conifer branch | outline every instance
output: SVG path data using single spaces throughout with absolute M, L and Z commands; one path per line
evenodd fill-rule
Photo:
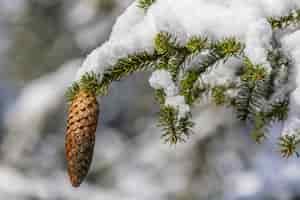
M 144 9 L 145 11 L 156 1 L 154 0 L 138 0 L 138 7 Z
M 160 69 L 164 69 L 170 72 L 175 85 L 179 85 L 180 95 L 184 96 L 185 102 L 189 105 L 193 105 L 196 100 L 201 98 L 205 94 L 210 94 L 214 103 L 219 106 L 233 106 L 237 111 L 239 119 L 244 120 L 250 120 L 253 124 L 253 129 L 252 134 L 258 143 L 265 137 L 266 126 L 272 122 L 278 120 L 285 120 L 288 112 L 288 98 L 281 101 L 277 101 L 267 106 L 269 97 L 274 93 L 273 87 L 274 81 L 279 75 L 280 66 L 288 67 L 288 63 L 280 52 L 279 53 L 274 50 L 270 50 L 268 55 L 272 68 L 271 74 L 267 73 L 262 65 L 253 65 L 249 58 L 244 56 L 244 45 L 233 38 L 228 38 L 218 41 L 210 41 L 206 38 L 198 37 L 193 37 L 183 46 L 180 45 L 175 36 L 165 32 L 159 32 L 154 40 L 155 53 L 151 54 L 144 52 L 132 55 L 118 60 L 116 64 L 105 71 L 102 77 L 93 73 L 88 73 L 82 76 L 81 80 L 70 88 L 67 93 L 68 99 L 71 100 L 80 89 L 88 90 L 97 95 L 105 95 L 110 84 L 114 81 L 118 81 L 123 77 L 131 74 L 137 71 L 148 70 L 152 71 Z M 185 140 L 192 132 L 193 124 L 190 113 L 185 117 L 179 117 L 177 108 L 165 105 L 166 95 L 164 89 L 155 90 L 155 99 L 160 104 L 159 125 L 164 131 L 163 135 L 164 141 L 173 144 Z M 226 62 L 230 57 L 235 57 L 243 59 L 244 63 L 240 78 L 240 83 L 233 83 L 226 85 L 220 85 L 211 87 L 208 85 L 200 84 L 201 75 L 220 62 Z M 204 51 L 209 52 L 204 57 L 201 62 L 192 67 L 187 70 L 185 66 L 189 65 L 189 60 L 194 57 L 202 53 Z M 237 97 L 229 97 L 226 92 L 233 89 L 238 91 Z M 178 77 L 181 72 L 182 77 Z
M 237 118 L 243 121 L 251 122 L 252 128 L 251 134 L 254 140 L 259 143 L 265 139 L 268 128 L 273 122 L 283 121 L 287 119 L 289 108 L 289 97 L 291 90 L 284 91 L 278 90 L 286 87 L 289 82 L 291 63 L 282 51 L 280 43 L 273 34 L 271 46 L 268 50 L 267 60 L 272 68 L 270 73 L 262 64 L 253 64 L 249 58 L 245 56 L 244 49 L 245 45 L 233 37 L 212 41 L 205 37 L 197 36 L 191 37 L 184 46 L 178 41 L 176 36 L 166 32 L 159 32 L 154 39 L 154 53 L 143 52 L 134 54 L 120 59 L 112 66 L 108 66 L 102 75 L 91 72 L 87 72 L 67 90 L 66 94 L 68 101 L 72 101 L 68 123 L 67 155 L 71 155 L 69 164 L 71 170 L 76 170 L 70 173 L 72 183 L 75 187 L 82 181 L 78 179 L 86 175 L 86 162 L 80 162 L 86 160 L 86 155 L 81 153 L 82 146 L 76 146 L 73 140 L 74 135 L 71 126 L 78 122 L 80 126 L 76 125 L 74 130 L 79 127 L 80 134 L 86 135 L 82 131 L 82 127 L 90 129 L 88 139 L 91 143 L 87 146 L 93 146 L 98 116 L 98 107 L 96 95 L 106 95 L 110 85 L 113 81 L 117 81 L 135 72 L 147 70 L 159 72 L 154 77 L 162 80 L 150 85 L 155 88 L 155 99 L 160 107 L 158 125 L 163 131 L 162 137 L 165 143 L 176 144 L 184 141 L 193 133 L 192 128 L 194 124 L 191 119 L 190 107 L 207 95 L 216 106 L 231 106 L 237 111 Z M 212 68 L 221 62 L 225 62 L 233 57 L 243 60 L 242 70 L 236 73 L 237 81 L 216 85 L 201 82 L 203 73 L 210 73 Z M 280 152 L 283 157 L 289 157 L 295 154 L 300 157 L 296 149 L 300 142 L 300 130 L 296 130 L 293 134 L 287 134 L 279 138 L 279 144 Z M 284 29 L 291 25 L 297 25 L 300 21 L 300 9 L 291 12 L 285 16 L 267 18 L 274 35 L 278 29 Z M 146 12 L 156 0 L 138 0 L 137 5 Z M 82 156 L 79 161 L 77 155 L 71 157 L 74 149 Z M 92 150 L 88 148 L 88 163 L 91 159 Z M 77 170 L 78 166 L 83 169 L 84 175 Z M 81 118 L 78 118 L 79 112 L 83 112 Z M 92 121 L 92 127 L 85 126 Z M 83 105 L 84 110 L 78 107 L 79 104 Z M 198 58 L 200 61 L 194 65 Z M 76 161 L 78 165 L 73 165 Z
M 155 98 L 158 103 L 159 103 L 160 109 L 159 115 L 158 126 L 162 128 L 163 133 L 161 137 L 162 137 L 165 143 L 176 144 L 179 142 L 184 142 L 189 136 L 192 132 L 192 128 L 194 124 L 192 121 L 190 121 L 191 116 L 189 115 L 183 118 L 179 117 L 177 108 L 167 105 L 165 105 L 165 100 L 166 96 L 162 88 L 157 90 L 155 90 Z
M 74 82 L 71 87 L 68 88 L 65 95 L 67 99 L 68 102 L 72 102 L 77 93 L 79 92 L 80 88 L 79 84 L 76 82 Z
M 286 135 L 279 138 L 279 140 L 280 152 L 282 156 L 287 158 L 295 154 L 299 157 L 299 153 L 296 150 L 297 146 L 300 142 L 300 139 L 295 135 Z
M 209 46 L 208 40 L 205 36 L 204 38 L 199 36 L 195 36 L 191 37 L 188 41 L 186 45 L 186 49 L 188 50 L 190 54 L 194 54 L 199 53 L 205 49 L 207 49 Z
M 194 101 L 200 97 L 203 92 L 203 88 L 199 87 L 200 86 L 195 85 L 201 74 L 207 71 L 211 67 L 222 61 L 225 62 L 228 58 L 241 56 L 243 53 L 244 45 L 233 38 L 226 38 L 220 41 L 212 42 L 209 44 L 207 43 L 207 39 L 197 39 L 199 40 L 191 39 L 193 45 L 190 43 L 187 44 L 187 49 L 193 50 L 190 53 L 199 52 L 204 49 L 208 48 L 209 52 L 207 56 L 203 59 L 203 61 L 193 68 L 187 71 L 184 76 L 181 82 L 181 94 L 186 97 L 186 102 L 191 105 Z
M 163 132 L 162 139 L 163 137 L 165 143 L 176 144 L 179 142 L 185 142 L 185 140 L 189 137 L 192 132 L 191 130 L 193 126 L 193 124 L 189 119 L 189 117 L 181 118 L 178 117 L 178 110 L 170 106 L 166 106 L 162 105 L 160 109 L 160 113 L 158 126 L 163 128 L 162 129 L 164 133 Z
M 173 55 L 180 49 L 181 49 L 178 41 L 177 40 L 176 36 L 174 36 L 167 32 L 159 32 L 156 36 L 154 40 L 154 44 L 155 50 L 156 51 L 158 55 L 164 55 L 169 57 Z
M 135 72 L 139 71 L 143 71 L 153 69 L 154 66 L 158 57 L 158 55 L 154 54 L 153 55 L 149 54 L 146 52 L 141 52 L 143 53 L 133 54 L 135 55 L 130 55 L 126 58 L 123 58 L 118 61 L 115 65 L 107 70 L 103 75 L 102 81 L 99 85 L 101 89 L 99 90 L 99 94 L 103 95 L 107 93 L 107 90 L 112 81 L 119 81 L 122 77 L 127 76 Z
M 166 143 L 174 144 L 185 141 L 185 138 L 189 136 L 192 128 L 193 124 L 190 120 L 191 116 L 179 117 L 179 113 L 178 108 L 173 107 L 165 104 L 166 95 L 163 89 L 159 89 L 155 91 L 155 97 L 156 101 L 160 104 L 160 110 L 159 117 L 158 126 L 162 128 L 163 133 L 162 137 Z M 180 46 L 175 36 L 165 32 L 161 32 L 157 34 L 154 40 L 155 53 L 160 56 L 159 61 L 157 64 L 156 69 L 165 69 L 171 74 L 174 84 L 177 80 L 181 64 L 184 62 L 187 52 L 185 48 Z
M 260 112 L 266 100 L 269 96 L 269 84 L 268 76 L 264 68 L 260 65 L 256 65 L 252 64 L 249 58 L 245 57 L 244 60 L 244 71 L 241 77 L 241 81 L 240 89 L 237 96 L 236 101 L 236 106 L 238 114 L 239 119 L 244 121 L 250 118 L 255 116 L 257 112 Z
M 255 65 L 251 62 L 249 58 L 244 57 L 244 67 L 243 72 L 241 76 L 241 83 L 238 94 L 235 100 L 235 107 L 237 111 L 238 118 L 243 121 L 251 121 L 253 124 L 253 129 L 251 134 L 255 141 L 259 143 L 266 137 L 265 133 L 265 129 L 266 125 L 270 123 L 270 119 L 268 119 L 264 112 L 265 107 L 268 100 L 271 94 L 271 85 L 270 76 L 262 65 Z
M 99 90 L 101 89 L 99 85 L 99 77 L 100 75 L 93 72 L 89 73 L 87 73 L 82 76 L 80 82 L 80 89 L 92 92 L 93 94 L 97 95 L 99 94 Z
M 187 104 L 192 105 L 206 90 L 206 88 L 204 87 L 200 87 L 200 85 L 196 83 L 199 78 L 199 71 L 195 70 L 190 70 L 188 71 L 187 71 L 183 79 L 181 80 L 180 85 L 180 94 L 184 96 Z
M 293 24 L 296 24 L 300 22 L 300 8 L 299 10 L 295 10 L 291 11 L 288 15 L 279 17 L 270 17 L 268 18 L 268 22 L 270 23 L 273 29 L 278 29 L 287 28 L 285 27 L 289 26 Z
M 228 95 L 227 92 L 230 90 L 236 90 L 236 83 L 228 83 L 230 84 L 219 85 L 212 87 L 211 92 L 212 99 L 215 104 L 215 105 L 220 106 L 234 106 L 235 104 L 235 99 Z
M 114 81 L 118 81 L 122 78 L 131 74 L 138 71 L 142 71 L 152 69 L 158 57 L 156 54 L 151 55 L 146 52 L 130 55 L 126 58 L 120 59 L 114 66 L 109 68 L 108 70 L 104 72 L 102 79 L 99 82 L 100 75 L 93 72 L 85 73 L 81 78 L 78 83 L 75 83 L 68 89 L 66 94 L 68 101 L 72 101 L 73 98 L 80 89 L 88 90 L 92 92 L 96 95 L 106 95 L 109 85 Z

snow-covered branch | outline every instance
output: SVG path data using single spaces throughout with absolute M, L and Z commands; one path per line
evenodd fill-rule
M 199 1 L 189 0 L 183 1 L 158 0 L 154 1 L 138 1 L 134 3 L 120 16 L 115 25 L 109 40 L 89 54 L 77 74 L 77 81 L 74 86 L 70 88 L 68 95 L 71 101 L 79 90 L 91 90 L 96 95 L 106 95 L 110 82 L 118 80 L 137 71 L 145 70 L 153 72 L 149 80 L 150 84 L 155 90 L 156 98 L 161 108 L 159 124 L 163 126 L 164 136 L 168 142 L 174 143 L 183 140 L 182 136 L 189 136 L 193 123 L 191 119 L 192 107 L 207 98 L 219 106 L 230 106 L 235 109 L 240 120 L 250 122 L 253 126 L 253 135 L 256 141 L 260 142 L 265 137 L 266 127 L 277 121 L 282 121 L 286 119 L 289 108 L 293 110 L 298 101 L 293 99 L 295 93 L 281 88 L 288 88 L 295 83 L 296 77 L 291 76 L 292 68 L 298 67 L 289 61 L 296 57 L 295 52 L 290 55 L 282 53 L 281 40 L 283 34 L 282 29 L 297 25 L 300 20 L 298 15 L 300 4 L 297 0 L 285 1 L 209 1 L 203 0 Z M 288 114 L 295 121 L 294 114 Z M 286 156 L 292 155 L 281 151 Z M 291 103 L 289 100 L 290 92 L 292 99 Z M 296 83 L 295 89 L 300 85 Z

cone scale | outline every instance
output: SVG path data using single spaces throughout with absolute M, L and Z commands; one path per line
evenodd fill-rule
M 65 147 L 67 163 L 67 167 L 68 173 L 71 183 L 73 187 L 79 187 L 82 182 L 86 176 L 90 167 L 92 160 L 95 141 L 95 134 L 97 126 L 99 111 L 98 103 L 96 98 L 94 94 L 90 92 L 81 90 L 74 98 L 69 108 L 65 141 Z

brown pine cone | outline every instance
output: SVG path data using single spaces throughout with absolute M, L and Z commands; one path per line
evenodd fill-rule
M 75 97 L 70 106 L 69 109 L 67 124 L 67 129 L 65 141 L 65 147 L 67 162 L 68 173 L 70 178 L 71 183 L 73 187 L 78 187 L 86 176 L 90 167 L 92 159 L 95 140 L 95 133 L 97 125 L 98 119 L 99 110 L 97 100 L 93 93 L 81 90 Z

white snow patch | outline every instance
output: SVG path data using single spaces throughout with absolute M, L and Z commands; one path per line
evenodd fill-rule
M 185 99 L 184 96 L 177 95 L 178 93 L 178 89 L 172 79 L 171 73 L 163 69 L 159 70 L 157 70 L 153 72 L 149 80 L 149 82 L 152 88 L 157 89 L 163 89 L 166 94 L 166 96 L 165 105 L 170 106 L 178 110 L 178 116 L 179 118 L 183 118 L 187 116 L 187 115 L 190 111 L 190 106 L 185 103 Z
M 284 37 L 283 37 L 282 41 L 283 45 L 283 49 L 289 54 L 292 59 L 294 68 L 293 69 L 291 75 L 290 73 L 291 80 L 290 87 L 293 88 L 297 88 L 291 92 L 290 97 L 289 112 L 287 121 L 285 123 L 282 135 L 292 135 L 296 133 L 296 130 L 300 129 L 300 95 L 300 31 L 296 31 L 296 32 L 290 34 Z
M 285 123 L 284 126 L 283 130 L 282 135 L 292 135 L 296 134 L 297 136 L 297 133 L 300 129 L 300 92 L 300 88 L 295 89 L 290 95 L 290 107 L 288 115 L 288 118 Z
M 144 11 L 138 7 L 136 2 L 135 2 L 131 4 L 125 11 L 116 21 L 111 34 L 110 39 L 119 38 L 129 34 L 132 27 L 136 25 L 143 19 L 144 15 Z
M 206 73 L 205 73 L 199 77 L 199 81 L 207 85 L 214 86 L 222 85 L 227 84 L 235 80 L 236 78 L 235 74 L 238 67 L 239 68 L 241 65 L 241 61 L 236 58 L 229 58 L 226 63 L 219 63 Z
M 164 89 L 165 92 L 167 96 L 173 96 L 177 94 L 178 93 L 178 89 L 173 82 L 171 74 L 167 71 L 163 69 L 161 70 L 157 70 L 153 72 L 149 80 L 150 86 L 155 89 Z
M 173 107 L 177 109 L 178 110 L 178 114 L 179 118 L 183 118 L 187 116 L 187 115 L 190 111 L 190 106 L 185 103 L 185 100 L 183 96 L 177 95 L 178 96 L 174 96 L 168 97 L 166 98 L 165 105 L 168 105 Z
M 246 34 L 246 43 L 245 53 L 250 59 L 252 63 L 257 64 L 262 64 L 265 68 L 267 72 L 271 72 L 271 67 L 267 60 L 267 50 L 271 47 L 270 43 L 272 36 L 272 29 L 270 25 L 266 20 L 267 19 L 260 19 L 256 22 L 255 22 L 249 26 L 248 31 Z

